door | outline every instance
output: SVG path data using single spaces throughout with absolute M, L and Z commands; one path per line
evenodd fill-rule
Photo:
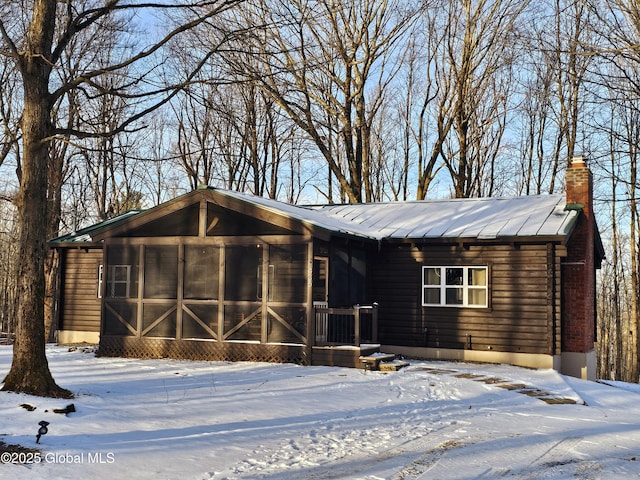
M 328 308 L 328 288 L 329 274 L 328 276 L 329 261 L 328 257 L 314 257 L 312 286 L 313 296 L 313 302 L 314 310 L 319 307 L 324 308 Z M 323 343 L 327 341 L 328 321 L 328 313 L 316 314 L 316 343 Z

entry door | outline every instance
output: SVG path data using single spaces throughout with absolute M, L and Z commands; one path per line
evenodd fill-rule
M 324 303 L 326 304 L 328 300 L 328 270 L 329 264 L 328 257 L 314 257 L 313 274 L 312 286 L 313 290 L 313 298 L 314 306 L 317 302 L 320 304 Z
M 328 286 L 329 276 L 328 274 L 329 262 L 327 257 L 314 257 L 312 286 L 313 294 L 313 304 L 314 308 L 319 307 L 328 307 Z M 327 342 L 328 320 L 328 314 L 316 315 L 316 342 Z

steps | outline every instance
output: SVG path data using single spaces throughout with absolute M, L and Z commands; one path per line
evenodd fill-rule
M 396 354 L 387 354 L 379 352 L 376 352 L 369 355 L 359 357 L 360 362 L 364 370 L 377 371 L 397 371 L 404 367 L 409 365 L 409 363 L 403 360 L 397 358 Z

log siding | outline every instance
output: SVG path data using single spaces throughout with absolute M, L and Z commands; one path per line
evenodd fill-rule
M 375 298 L 380 305 L 379 318 L 379 339 L 382 344 L 407 346 L 543 354 L 553 355 L 558 347 L 560 318 L 559 305 L 560 248 L 545 245 L 494 245 L 490 246 L 472 245 L 463 248 L 457 245 L 441 245 L 425 246 L 420 249 L 407 244 L 385 246 L 381 252 L 380 259 L 373 267 Z M 450 266 L 487 266 L 489 272 L 488 291 L 489 299 L 487 308 L 435 307 L 421 305 L 422 266 Z
M 101 319 L 101 300 L 98 296 L 98 278 L 99 268 L 102 262 L 103 253 L 101 248 L 97 249 L 63 249 L 62 270 L 61 277 L 62 283 L 60 291 L 64 291 L 59 308 L 61 313 L 60 318 L 59 330 L 72 330 L 92 332 L 99 332 Z

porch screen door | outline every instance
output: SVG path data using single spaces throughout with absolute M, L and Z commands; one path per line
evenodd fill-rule
M 266 341 L 270 343 L 306 343 L 307 307 L 307 249 L 307 244 L 302 243 L 298 244 L 287 244 L 269 245 L 268 263 L 269 275 L 264 277 L 268 282 L 268 297 L 266 301 L 267 308 Z

